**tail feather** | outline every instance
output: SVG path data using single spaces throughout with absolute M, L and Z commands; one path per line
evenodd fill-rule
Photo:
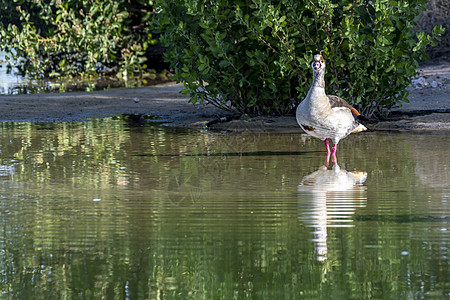
M 352 133 L 356 133 L 364 131 L 367 131 L 368 129 L 368 128 L 361 124 L 359 124 L 352 132 Z
M 370 128 L 370 120 L 367 118 L 361 115 L 357 117 L 357 122 L 365 128 L 364 130 L 371 132 L 375 131 L 374 130 Z

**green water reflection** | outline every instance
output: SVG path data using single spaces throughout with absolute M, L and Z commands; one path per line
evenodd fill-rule
M 78 123 L 39 124 L 23 123 L 0 123 L 0 227 L 0 286 L 3 299 L 322 299 L 441 299 L 450 296 L 450 268 L 448 259 L 450 196 L 450 140 L 448 136 L 375 133 L 351 136 L 342 142 L 338 151 L 340 177 L 320 169 L 325 157 L 322 142 L 297 134 L 222 134 L 165 128 L 131 118 L 119 119 L 111 118 Z M 313 184 L 325 179 L 317 175 L 332 176 L 333 184 L 325 189 Z M 365 177 L 362 184 L 349 182 L 352 173 Z

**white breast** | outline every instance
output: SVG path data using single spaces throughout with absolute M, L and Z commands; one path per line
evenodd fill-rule
M 315 88 L 311 88 L 307 96 L 300 104 L 297 108 L 296 115 L 297 121 L 307 134 L 322 140 L 329 138 L 333 140 L 333 143 L 338 143 L 340 139 L 346 137 L 357 125 L 350 110 L 344 107 L 336 107 L 331 109 L 328 98 L 323 88 L 313 87 Z

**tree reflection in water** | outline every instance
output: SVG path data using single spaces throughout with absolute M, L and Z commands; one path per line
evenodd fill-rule
M 444 298 L 448 291 L 448 217 L 450 213 L 447 183 L 431 184 L 438 174 L 449 179 L 448 147 L 441 148 L 443 136 L 380 133 L 349 137 L 341 148 L 340 166 L 333 169 L 317 168 L 323 161 L 323 142 L 297 134 L 229 134 L 180 130 L 157 125 L 140 118 L 109 118 L 78 123 L 0 123 L 0 287 L 4 298 L 31 299 L 63 298 L 68 299 L 253 299 L 382 299 L 425 298 L 429 295 Z M 423 166 L 434 161 L 437 156 L 440 165 L 436 172 Z M 368 172 L 348 172 L 343 169 Z

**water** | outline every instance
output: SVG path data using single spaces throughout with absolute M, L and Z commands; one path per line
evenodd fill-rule
M 15 67 L 8 69 L 8 64 L 6 60 L 7 55 L 5 51 L 0 51 L 0 95 L 34 94 L 39 93 L 64 92 L 83 91 L 89 92 L 97 90 L 105 90 L 113 88 L 136 87 L 147 86 L 169 81 L 169 74 L 165 72 L 157 73 L 150 71 L 141 77 L 131 77 L 126 81 L 122 81 L 115 77 L 106 76 L 75 78 L 54 78 L 36 79 L 29 76 L 21 76 L 18 69 Z
M 109 118 L 79 123 L 34 124 L 30 123 L 0 123 L 0 151 L 0 286 L 3 299 L 346 299 L 444 299 L 450 296 L 449 242 L 450 182 L 450 138 L 441 134 L 402 134 L 378 132 L 350 136 L 339 144 L 338 154 L 339 168 L 324 170 L 324 147 L 322 142 L 299 134 L 225 134 L 174 129 L 126 118 Z

